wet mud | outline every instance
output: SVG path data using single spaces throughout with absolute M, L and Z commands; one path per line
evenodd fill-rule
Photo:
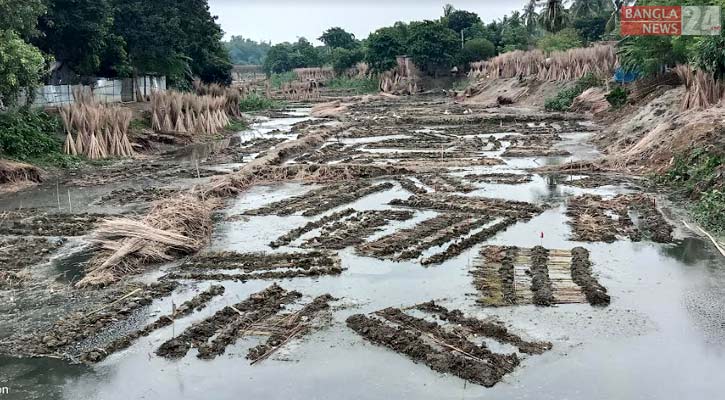
M 551 344 L 525 342 L 515 335 L 511 335 L 505 327 L 465 317 L 459 310 L 450 311 L 431 302 L 414 307 L 419 311 L 437 314 L 444 325 L 408 314 L 401 309 L 387 308 L 370 315 L 356 314 L 347 319 L 347 326 L 371 343 L 386 347 L 417 362 L 423 363 L 433 370 L 442 373 L 449 373 L 467 381 L 491 388 L 506 375 L 514 371 L 521 361 L 517 353 L 499 354 L 491 351 L 484 342 L 478 345 L 471 340 L 473 336 L 480 335 L 494 339 L 503 343 L 519 344 L 531 354 L 539 354 L 549 349 Z
M 314 190 L 308 193 L 270 204 L 264 207 L 246 212 L 247 215 L 291 215 L 300 212 L 304 216 L 315 216 L 337 207 L 351 203 L 364 197 L 372 194 L 392 189 L 394 184 L 389 183 L 385 183 L 374 185 L 364 182 L 351 182 L 351 183 L 332 185 L 332 186 Z
M 54 323 L 47 331 L 34 334 L 21 338 L 13 346 L 12 353 L 30 356 L 45 356 L 68 359 L 74 362 L 78 361 L 82 351 L 82 342 L 98 335 L 120 321 L 128 320 L 134 313 L 151 304 L 153 300 L 169 296 L 178 286 L 178 282 L 169 281 L 154 283 L 149 285 L 135 284 L 124 285 L 116 288 L 105 296 L 95 307 L 68 315 Z
M 250 349 L 247 357 L 254 363 L 265 359 L 274 351 L 294 338 L 300 338 L 310 330 L 316 317 L 329 307 L 328 303 L 334 299 L 328 295 L 320 296 L 296 312 L 284 312 L 286 308 L 302 298 L 302 294 L 295 291 L 288 291 L 275 284 L 262 291 L 254 294 L 248 298 L 234 305 L 226 306 L 210 317 L 193 324 L 178 336 L 165 342 L 157 349 L 156 354 L 169 359 L 177 359 L 186 355 L 192 347 L 197 349 L 197 358 L 209 360 L 225 353 L 226 348 L 244 336 L 270 336 L 266 342 Z
M 162 316 L 152 323 L 147 325 L 143 328 L 121 337 L 102 347 L 97 347 L 92 350 L 88 351 L 81 356 L 82 361 L 88 363 L 96 363 L 101 361 L 110 355 L 117 352 L 131 347 L 137 339 L 147 336 L 157 330 L 171 325 L 176 320 L 192 314 L 196 311 L 204 309 L 213 298 L 224 294 L 225 288 L 219 285 L 214 285 L 177 307 L 172 314 Z
M 574 235 L 573 240 L 580 241 L 596 242 L 598 241 L 611 243 L 623 237 L 628 237 L 633 241 L 639 241 L 644 238 L 659 243 L 668 243 L 672 241 L 672 227 L 656 207 L 654 198 L 643 194 L 620 195 L 607 199 L 597 195 L 587 194 L 570 199 L 567 210 L 567 214 L 570 218 L 569 223 L 572 227 Z M 635 224 L 631 215 L 634 211 L 639 214 Z
M 0 240 L 0 290 L 15 289 L 23 286 L 33 278 L 28 268 L 48 261 L 49 257 L 65 243 L 64 239 L 55 239 L 40 237 L 2 237 Z
M 545 211 L 542 207 L 531 203 L 479 197 L 470 197 L 437 193 L 430 193 L 422 195 L 415 195 L 405 200 L 395 199 L 390 202 L 391 205 L 419 209 L 426 209 L 440 211 L 447 211 L 480 214 L 491 216 L 495 216 L 513 218 L 521 220 L 528 220 Z
M 277 253 L 273 254 L 257 253 L 238 253 L 234 252 L 206 253 L 193 257 L 165 276 L 164 279 L 186 280 L 245 281 L 259 279 L 277 279 L 301 277 L 313 277 L 325 275 L 340 275 L 343 271 L 339 257 L 332 253 L 314 251 L 307 253 Z M 232 273 L 213 272 L 219 270 L 228 270 Z
M 309 248 L 318 248 L 336 250 L 358 245 L 364 242 L 366 238 L 379 231 L 391 221 L 405 221 L 413 218 L 414 214 L 412 211 L 390 210 L 368 210 L 366 211 L 359 211 L 349 216 L 335 222 L 326 224 L 321 227 L 319 235 L 311 238 L 302 243 L 302 247 Z
M 465 179 L 472 182 L 481 183 L 504 184 L 513 184 L 511 185 L 527 183 L 532 182 L 532 175 L 528 174 L 500 173 L 485 173 L 483 174 L 468 174 L 464 176 Z
M 37 209 L 25 209 L 23 210 L 11 211 L 5 212 L 0 221 L 0 235 L 37 236 L 47 236 L 68 237 L 81 236 L 90 232 L 96 225 L 109 216 L 102 214 L 79 213 L 77 214 L 45 212 Z

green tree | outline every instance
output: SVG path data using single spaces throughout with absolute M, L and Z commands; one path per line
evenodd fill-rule
M 494 56 L 496 53 L 495 45 L 487 39 L 483 38 L 478 38 L 466 41 L 461 51 L 458 64 L 465 67 L 471 62 L 485 60 Z
M 189 68 L 193 76 L 199 77 L 203 82 L 213 82 L 225 84 L 231 83 L 231 71 L 232 67 L 229 55 L 222 43 L 223 31 L 216 21 L 216 17 L 211 15 L 207 0 L 176 0 L 176 6 L 178 10 L 180 28 L 182 35 L 178 43 L 179 51 L 188 58 Z
M 44 74 L 44 69 L 45 61 L 41 52 L 35 47 L 22 40 L 16 32 L 8 30 L 0 31 L 0 108 L 4 106 L 15 104 L 18 96 L 23 89 L 27 88 L 31 90 L 39 84 Z
M 184 34 L 180 26 L 180 18 L 175 0 L 116 0 L 113 31 L 125 41 L 128 60 L 135 73 L 141 72 L 162 74 L 178 79 L 190 74 L 188 67 L 188 58 L 182 52 L 179 43 Z
M 447 27 L 456 32 L 460 34 L 464 30 L 471 27 L 473 25 L 481 22 L 480 17 L 475 13 L 463 10 L 456 10 L 447 15 Z
M 297 42 L 293 44 L 294 57 L 297 60 L 295 68 L 306 67 L 317 67 L 322 65 L 322 57 L 319 50 L 312 45 L 305 37 L 300 37 Z
M 263 65 L 264 69 L 268 74 L 277 73 L 281 73 L 292 70 L 294 67 L 290 56 L 293 52 L 291 43 L 281 43 L 273 46 L 269 49 L 268 53 Z
M 398 26 L 381 28 L 370 34 L 366 41 L 366 60 L 371 67 L 377 71 L 383 71 L 388 70 L 396 65 L 396 56 L 405 54 L 406 50 L 407 28 L 404 24 L 395 24 Z
M 224 44 L 230 56 L 231 60 L 234 64 L 249 65 L 259 65 L 263 64 L 265 57 L 271 46 L 271 44 L 266 42 L 257 42 L 248 38 L 246 39 L 241 36 L 232 36 L 230 40 Z
M 599 16 L 605 13 L 611 13 L 613 6 L 612 8 L 611 0 L 574 0 L 570 8 L 570 12 L 573 19 L 584 18 L 595 16 Z
M 535 32 L 537 27 L 537 21 L 539 17 L 537 10 L 537 0 L 529 0 L 529 2 L 525 5 L 522 16 L 525 25 L 530 34 L 531 33 Z
M 339 74 L 352 67 L 364 59 L 364 54 L 361 49 L 348 49 L 340 47 L 332 49 L 330 58 L 331 64 L 335 72 Z
M 5 31 L 14 31 L 24 39 L 27 39 L 37 34 L 37 23 L 38 19 L 46 10 L 46 6 L 43 0 L 0 0 L 0 30 Z
M 333 27 L 326 30 L 318 39 L 322 42 L 327 46 L 331 48 L 337 48 L 352 49 L 358 46 L 358 43 L 355 38 L 354 34 L 347 32 L 343 29 L 339 27 Z
M 542 26 L 546 31 L 555 33 L 564 28 L 567 22 L 566 10 L 564 7 L 563 0 L 547 0 L 543 10 L 539 18 Z
M 101 63 L 101 58 L 107 45 L 108 36 L 113 24 L 113 10 L 109 0 L 49 0 L 47 13 L 39 18 L 38 27 L 42 34 L 35 41 L 39 48 L 49 54 L 53 54 L 56 60 L 67 63 L 77 73 L 83 75 L 93 75 L 97 73 Z
M 532 38 L 527 29 L 524 25 L 520 15 L 518 12 L 513 12 L 510 17 L 504 17 L 504 18 L 501 24 L 501 37 L 499 47 L 500 52 L 507 52 L 517 50 L 528 50 Z
M 542 37 L 537 43 L 537 47 L 545 52 L 562 51 L 574 48 L 582 47 L 583 43 L 576 30 L 572 28 L 566 28 L 554 34 L 550 33 Z
M 440 23 L 427 20 L 422 22 L 410 25 L 410 37 L 407 44 L 408 54 L 412 57 L 414 62 L 425 72 L 434 74 L 443 69 L 450 69 L 455 58 L 458 54 L 459 48 L 459 42 L 455 32 Z
M 577 18 L 572 21 L 572 25 L 577 31 L 581 37 L 583 39 L 587 42 L 591 42 L 600 40 L 606 31 L 607 17 L 604 13 L 601 15 L 589 16 L 581 18 Z

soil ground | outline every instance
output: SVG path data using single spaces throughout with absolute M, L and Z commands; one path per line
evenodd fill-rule
M 600 129 L 581 116 L 543 113 L 529 108 L 458 104 L 438 96 L 391 98 L 375 97 L 355 102 L 340 118 L 348 127 L 316 147 L 286 158 L 275 167 L 293 172 L 325 170 L 325 179 L 294 180 L 255 186 L 230 198 L 215 216 L 211 243 L 197 255 L 144 269 L 102 289 L 78 289 L 74 287 L 93 251 L 88 237 L 99 221 L 116 216 L 142 216 L 151 202 L 186 191 L 217 176 L 230 173 L 280 146 L 310 136 L 334 121 L 308 118 L 309 108 L 269 114 L 229 139 L 180 147 L 171 153 L 139 162 L 125 162 L 67 175 L 21 192 L 0 195 L 0 258 L 6 285 L 0 284 L 2 361 L 0 371 L 19 398 L 206 398 L 210 392 L 219 398 L 337 398 L 561 398 L 585 395 L 591 399 L 666 397 L 686 393 L 699 398 L 717 398 L 725 346 L 725 265 L 706 241 L 689 236 L 669 203 L 644 190 L 628 177 L 577 172 L 551 174 L 539 168 L 592 159 L 600 154 L 587 140 Z M 637 385 L 604 385 L 600 382 L 632 380 L 635 370 Z

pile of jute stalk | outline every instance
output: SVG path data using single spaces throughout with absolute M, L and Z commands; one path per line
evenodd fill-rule
M 72 155 L 82 155 L 92 160 L 111 157 L 130 157 L 135 154 L 128 138 L 128 131 L 132 115 L 131 111 L 125 108 L 103 104 L 96 101 L 89 92 L 81 88 L 76 88 L 74 92 L 76 103 L 64 106 L 59 109 L 67 137 L 64 146 L 64 153 Z
M 615 47 L 611 45 L 597 45 L 592 47 L 571 49 L 566 51 L 557 51 L 547 54 L 541 50 L 508 52 L 488 60 L 471 63 L 469 76 L 473 78 L 484 78 L 493 79 L 535 76 L 538 80 L 547 81 L 572 80 L 582 77 L 589 72 L 599 76 L 611 76 L 618 64 Z

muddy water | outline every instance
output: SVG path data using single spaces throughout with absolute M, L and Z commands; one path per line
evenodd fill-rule
M 259 338 L 242 339 L 213 361 L 199 361 L 192 350 L 183 360 L 167 361 L 152 354 L 160 344 L 193 323 L 268 286 L 270 281 L 224 282 L 227 291 L 204 310 L 156 332 L 92 368 L 67 366 L 53 360 L 0 360 L 0 386 L 9 386 L 11 398 L 106 399 L 150 398 L 157 399 L 481 399 L 648 399 L 721 398 L 720 382 L 725 361 L 725 265 L 708 243 L 678 230 L 678 242 L 668 245 L 622 241 L 610 244 L 572 243 L 565 213 L 566 198 L 582 193 L 612 195 L 630 190 L 615 186 L 582 190 L 565 184 L 573 176 L 535 176 L 532 182 L 519 185 L 477 184 L 477 191 L 467 194 L 548 204 L 547 211 L 528 222 L 516 224 L 485 243 L 529 247 L 541 244 L 548 248 L 569 248 L 580 245 L 590 249 L 593 269 L 612 297 L 612 305 L 597 309 L 586 304 L 551 307 L 520 306 L 491 309 L 479 307 L 469 271 L 479 246 L 438 266 L 424 268 L 417 262 L 393 262 L 358 256 L 351 248 L 339 252 L 345 270 L 341 276 L 279 280 L 286 289 L 297 289 L 310 298 L 327 292 L 342 299 L 336 306 L 332 325 L 299 341 L 293 341 L 268 360 L 251 367 L 244 357 L 248 348 L 258 343 Z M 487 389 L 433 371 L 387 349 L 368 344 L 346 327 L 344 321 L 350 314 L 371 312 L 390 306 L 407 306 L 433 299 L 481 318 L 496 315 L 524 337 L 553 342 L 553 350 L 542 355 L 525 357 L 521 366 L 493 388 Z M 252 216 L 236 222 L 219 222 L 210 249 L 243 251 L 300 251 L 295 246 L 318 232 L 310 232 L 289 246 L 274 250 L 267 243 L 311 219 L 299 216 Z M 456 174 L 498 171 L 523 173 L 522 168 L 594 157 L 595 151 L 584 143 L 586 135 L 573 132 L 561 145 L 574 155 L 566 157 L 507 159 L 507 165 L 456 170 Z M 256 187 L 230 203 L 225 212 L 229 216 L 315 188 L 298 184 L 285 184 L 272 187 Z M 392 190 L 377 193 L 344 206 L 360 210 L 387 209 L 389 200 L 410 196 L 396 184 Z M 435 212 L 421 211 L 411 220 L 391 225 L 373 238 L 435 216 Z M 161 299 L 150 307 L 152 311 L 165 312 L 171 309 L 171 299 Z M 172 299 L 178 304 L 194 295 L 195 290 L 182 290 Z M 200 283 L 196 289 L 203 290 L 211 283 Z

